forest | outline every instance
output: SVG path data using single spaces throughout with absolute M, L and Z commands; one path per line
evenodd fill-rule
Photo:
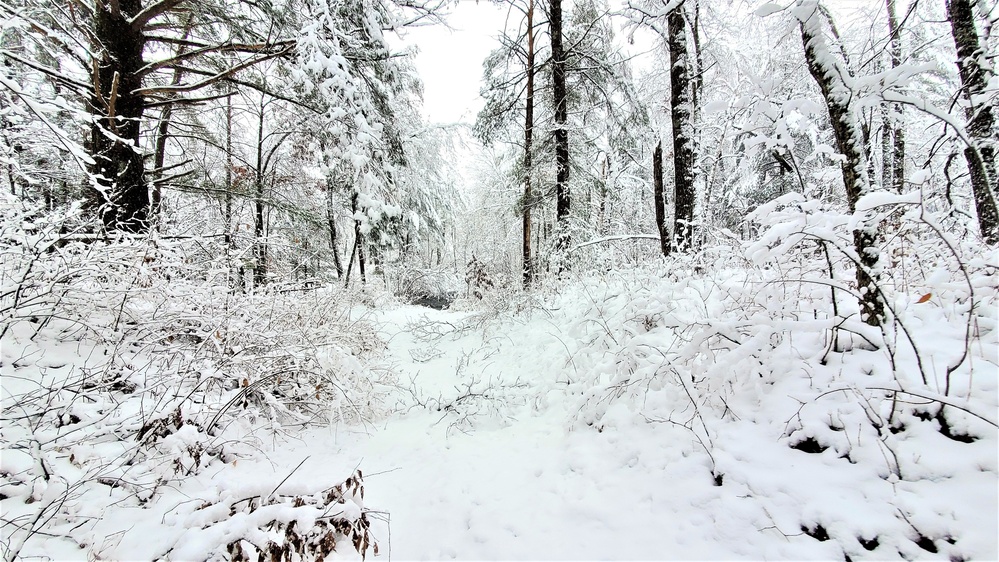
M 999 560 L 999 209 L 999 5 L 982 0 L 0 0 L 0 552 L 6 560 L 672 560 Z M 478 68 L 478 114 L 453 123 L 427 117 L 419 41 L 448 34 L 457 12 L 476 13 L 496 31 L 475 39 L 491 49 Z M 458 75 L 464 70 L 440 57 L 428 63 Z

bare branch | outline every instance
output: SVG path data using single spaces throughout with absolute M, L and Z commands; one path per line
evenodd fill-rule
M 130 25 L 134 31 L 138 31 L 145 27 L 148 22 L 154 18 L 170 10 L 186 0 L 162 0 L 159 2 L 149 6 L 142 10 L 132 18 Z
M 147 95 L 161 93 L 179 93 L 195 91 L 216 83 L 242 70 L 271 59 L 280 57 L 291 53 L 294 49 L 294 44 L 277 52 L 260 57 L 256 57 L 235 66 L 222 72 L 215 74 L 204 80 L 191 84 L 172 86 L 163 86 L 147 88 L 139 88 L 135 93 L 142 95 Z

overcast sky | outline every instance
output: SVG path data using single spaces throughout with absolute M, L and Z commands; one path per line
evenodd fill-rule
M 472 125 L 483 103 L 479 93 L 482 75 L 482 64 L 489 52 L 498 46 L 497 37 L 506 24 L 509 8 L 487 0 L 459 0 L 447 19 L 452 29 L 439 25 L 412 28 L 406 32 L 405 44 L 419 46 L 419 52 L 415 58 L 415 64 L 424 83 L 424 113 L 430 122 L 443 123 L 463 122 Z M 825 0 L 837 14 L 837 18 L 853 14 L 856 9 L 875 4 L 883 5 L 883 0 Z M 751 8 L 764 4 L 768 0 L 745 0 Z M 640 69 L 642 65 L 639 60 L 632 60 L 633 68 Z M 642 52 L 643 48 L 631 47 L 634 52 Z M 791 4 L 789 0 L 778 2 L 782 5 Z M 519 13 L 508 17 L 519 18 Z
M 424 112 L 430 121 L 442 123 L 463 122 L 472 124 L 483 103 L 478 94 L 482 75 L 482 64 L 488 53 L 498 45 L 497 39 L 506 17 L 506 10 L 487 1 L 461 0 L 448 18 L 452 31 L 443 26 L 431 26 L 416 28 L 409 31 L 406 38 L 407 43 L 418 45 L 420 50 L 415 59 L 415 64 L 424 82 Z

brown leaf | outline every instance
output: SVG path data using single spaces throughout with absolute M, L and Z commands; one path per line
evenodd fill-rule
M 932 297 L 932 293 L 928 293 L 924 295 L 916 302 L 920 304 L 929 301 Z

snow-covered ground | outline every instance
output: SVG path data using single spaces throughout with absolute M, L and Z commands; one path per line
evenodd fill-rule
M 229 422 L 222 445 L 206 436 L 218 405 L 177 403 L 177 415 L 199 422 L 164 429 L 149 453 L 111 436 L 40 452 L 31 450 L 19 426 L 5 427 L 3 516 L 22 525 L 36 513 L 46 516 L 20 552 L 23 558 L 177 559 L 227 558 L 221 547 L 243 537 L 258 544 L 285 539 L 267 521 L 297 521 L 300 528 L 312 525 L 321 509 L 307 516 L 283 498 L 306 498 L 362 471 L 364 488 L 341 508 L 353 518 L 366 509 L 379 560 L 784 559 L 997 559 L 996 344 L 989 311 L 980 319 L 985 334 L 953 372 L 953 388 L 940 395 L 944 367 L 965 351 L 962 326 L 949 320 L 947 305 L 901 296 L 894 304 L 921 348 L 929 381 L 921 386 L 916 356 L 902 345 L 875 347 L 863 343 L 863 328 L 813 311 L 793 321 L 775 313 L 771 292 L 787 288 L 750 281 L 743 271 L 671 278 L 638 271 L 571 281 L 560 294 L 501 306 L 505 310 L 438 311 L 386 301 L 353 308 L 336 326 L 372 326 L 351 353 L 378 355 L 378 372 L 393 374 L 366 383 L 369 394 L 351 394 L 350 405 L 378 415 L 328 417 L 336 422 L 279 425 L 264 418 Z M 75 356 L 84 363 L 105 348 L 83 349 L 76 339 L 32 341 L 30 321 L 7 335 L 3 349 L 5 399 L 31 390 L 30 377 L 50 375 Z M 340 382 L 368 371 L 329 350 L 320 363 Z M 87 484 L 74 492 L 72 482 L 30 480 L 38 458 Z M 62 426 L 46 430 L 53 440 L 100 408 L 74 402 Z M 108 468 L 105 475 L 88 473 L 88 460 L 126 455 L 139 459 Z M 948 437 L 936 416 L 941 401 L 947 402 Z M 5 525 L 5 545 L 26 536 Z M 809 310 L 806 290 L 788 307 Z M 218 389 L 220 404 L 243 391 Z M 341 545 L 339 557 L 357 556 Z M 840 325 L 839 344 L 828 340 Z M 170 454 L 181 459 L 166 471 Z M 762 302 L 758 309 L 732 304 Z
M 487 338 L 474 331 L 462 336 L 447 336 L 430 345 L 403 330 L 414 322 L 440 326 L 460 325 L 469 315 L 406 307 L 377 315 L 401 372 L 413 377 L 411 389 L 430 405 L 391 419 L 364 433 L 323 430 L 310 433 L 299 446 L 281 452 L 292 460 L 309 457 L 299 474 L 340 466 L 347 473 L 355 464 L 365 467 L 368 506 L 391 513 L 391 524 L 379 533 L 390 538 L 390 555 L 399 560 L 469 560 L 692 559 L 838 557 L 836 550 L 810 539 L 792 541 L 764 528 L 776 524 L 746 498 L 746 486 L 715 486 L 703 452 L 689 434 L 663 425 L 638 424 L 604 432 L 567 426 L 571 400 L 557 394 L 558 379 L 565 376 L 567 354 L 556 328 L 542 317 L 520 325 L 508 325 Z M 530 388 L 548 386 L 550 399 L 531 400 L 503 388 L 503 383 L 531 381 Z M 441 354 L 421 364 L 410 360 L 430 346 Z M 475 403 L 464 409 L 460 397 Z
M 410 409 L 365 429 L 337 427 L 315 430 L 278 447 L 267 457 L 283 459 L 283 471 L 307 458 L 295 476 L 308 480 L 334 468 L 344 475 L 359 465 L 366 472 L 366 505 L 391 517 L 376 524 L 376 533 L 391 558 L 401 560 L 772 559 L 996 558 L 997 521 L 995 432 L 973 444 L 952 441 L 935 431 L 912 427 L 899 436 L 898 463 L 905 467 L 902 482 L 891 471 L 891 460 L 868 458 L 864 440 L 871 439 L 841 403 L 826 409 L 857 453 L 848 461 L 849 447 L 814 454 L 791 448 L 784 427 L 802 405 L 791 402 L 784 411 L 740 411 L 741 418 L 716 422 L 711 449 L 722 474 L 722 485 L 716 485 L 709 456 L 692 430 L 669 423 L 649 423 L 623 405 L 604 415 L 602 429 L 571 421 L 579 412 L 582 397 L 571 392 L 573 343 L 548 313 L 536 311 L 527 318 L 479 321 L 471 314 L 402 307 L 374 313 L 400 376 L 400 405 Z M 905 449 L 906 440 L 932 440 L 932 447 Z

